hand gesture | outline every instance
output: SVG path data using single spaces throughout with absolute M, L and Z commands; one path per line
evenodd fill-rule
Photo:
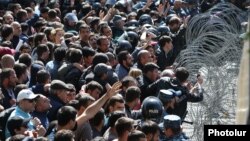
M 115 95 L 119 92 L 120 92 L 121 89 L 119 88 L 123 85 L 122 84 L 119 80 L 118 82 L 114 83 L 112 86 L 107 92 L 108 97 L 111 97 Z
M 36 117 L 31 120 L 35 127 L 38 127 L 36 126 L 41 125 L 41 121 Z
M 44 136 L 46 132 L 46 129 L 42 126 L 44 125 L 38 125 L 36 129 L 36 131 L 39 137 L 40 136 Z

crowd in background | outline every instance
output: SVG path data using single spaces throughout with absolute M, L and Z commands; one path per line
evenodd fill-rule
M 185 121 L 185 117 L 187 113 L 187 102 L 199 102 L 203 100 L 202 77 L 199 73 L 195 82 L 188 82 L 189 72 L 186 68 L 178 66 L 175 61 L 178 55 L 186 48 L 185 33 L 189 20 L 194 16 L 207 10 L 218 3 L 226 0 L 130 0 L 17 0 L 0 0 L 0 47 L 1 69 L 0 78 L 1 92 L 0 97 L 1 139 L 15 141 L 26 139 L 39 141 L 52 140 L 59 141 L 103 140 L 136 141 L 147 140 L 151 141 L 166 140 L 188 140 L 181 128 L 181 123 Z M 249 4 L 248 0 L 227 0 L 244 11 Z

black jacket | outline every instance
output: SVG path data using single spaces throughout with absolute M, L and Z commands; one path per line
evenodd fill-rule
M 149 93 L 154 96 L 158 96 L 158 94 L 161 89 L 172 89 L 176 91 L 181 91 L 181 94 L 176 97 L 178 97 L 178 101 L 177 99 L 175 107 L 172 111 L 169 111 L 167 112 L 171 114 L 175 114 L 179 116 L 184 119 L 185 113 L 187 109 L 187 102 L 199 102 L 203 100 L 203 89 L 199 89 L 198 92 L 198 94 L 191 94 L 187 88 L 188 87 L 181 86 L 180 82 L 174 79 L 167 77 L 162 77 L 153 83 L 148 86 L 146 90 Z

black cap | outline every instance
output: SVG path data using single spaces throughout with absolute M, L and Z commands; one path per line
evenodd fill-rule
M 53 80 L 51 83 L 51 84 L 50 88 L 56 90 L 60 89 L 64 89 L 69 91 L 72 90 L 68 87 L 69 86 L 62 81 L 60 80 Z

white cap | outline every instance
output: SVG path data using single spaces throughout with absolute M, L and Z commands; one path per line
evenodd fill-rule
M 18 94 L 17 98 L 17 102 L 18 102 L 24 99 L 31 99 L 29 100 L 37 98 L 39 95 L 35 95 L 31 90 L 27 89 L 25 89 L 21 90 Z

